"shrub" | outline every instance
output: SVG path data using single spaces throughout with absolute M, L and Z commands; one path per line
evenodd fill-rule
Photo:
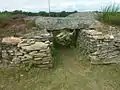
M 115 4 L 110 4 L 112 5 L 109 5 L 103 8 L 101 13 L 98 13 L 97 18 L 97 19 L 106 23 L 111 24 L 120 25 L 120 15 L 119 11 L 120 9 L 119 5 Z

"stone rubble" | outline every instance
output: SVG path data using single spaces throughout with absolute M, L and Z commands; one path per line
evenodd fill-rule
M 61 32 L 54 37 L 56 42 L 57 43 L 63 46 L 72 46 L 73 45 L 75 34 L 74 36 L 74 31 L 72 32 L 70 32 L 66 30 L 62 30 Z

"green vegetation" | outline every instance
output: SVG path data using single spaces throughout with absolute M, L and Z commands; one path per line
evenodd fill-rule
M 11 14 L 7 13 L 0 13 L 0 19 L 9 19 L 11 16 Z
M 98 13 L 98 15 L 97 19 L 103 22 L 110 24 L 120 25 L 120 15 L 119 10 L 120 12 L 120 6 L 116 4 L 112 4 L 110 5 L 109 5 L 103 8 L 101 13 Z
M 11 12 L 9 11 L 5 11 L 0 13 L 2 15 L 3 14 L 7 14 L 5 15 L 9 14 L 14 15 L 19 14 L 23 14 L 29 16 L 41 16 L 48 17 L 49 15 L 49 13 L 44 11 L 36 12 L 27 12 L 20 10 L 16 10 Z M 60 12 L 50 12 L 50 16 L 53 17 L 64 17 L 77 12 L 77 11 L 70 12 L 62 11 Z

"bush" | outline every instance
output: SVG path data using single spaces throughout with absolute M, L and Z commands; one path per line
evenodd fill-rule
M 103 8 L 101 13 L 98 13 L 97 18 L 99 20 L 106 23 L 111 24 L 120 25 L 120 15 L 119 11 L 120 9 L 119 5 L 115 4 L 110 4 L 112 5 L 109 5 Z

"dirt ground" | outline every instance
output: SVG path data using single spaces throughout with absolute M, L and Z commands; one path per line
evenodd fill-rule
M 90 65 L 89 60 L 88 60 L 83 56 L 81 56 L 78 60 L 76 49 L 72 49 L 58 48 L 56 52 L 56 56 L 54 66 L 55 64 L 54 69 L 48 70 L 32 69 L 28 72 L 22 71 L 18 71 L 18 69 L 0 69 L 0 90 L 120 90 L 120 69 L 119 65 L 110 65 L 104 66 L 102 65 L 98 66 L 94 65 Z

